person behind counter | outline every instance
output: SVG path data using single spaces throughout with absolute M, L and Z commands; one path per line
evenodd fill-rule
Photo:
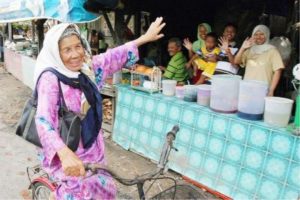
M 238 49 L 237 42 L 236 44 L 235 38 L 237 30 L 237 26 L 235 24 L 231 23 L 227 23 L 224 28 L 223 35 L 219 39 L 220 44 L 219 46 L 224 55 L 222 58 L 222 60 L 217 63 L 215 74 L 237 74 L 239 69 L 239 67 L 234 65 L 234 55 L 237 53 Z
M 198 25 L 197 30 L 197 36 L 198 40 L 197 40 L 192 43 L 191 43 L 189 39 L 187 38 L 184 39 L 183 46 L 188 50 L 190 59 L 195 55 L 196 51 L 202 48 L 203 47 L 205 47 L 205 39 L 206 35 L 212 31 L 211 27 L 209 24 L 205 23 L 202 23 Z M 200 79 L 202 71 L 201 70 L 197 70 L 197 76 L 191 76 L 191 83 L 194 84 Z M 186 67 L 189 68 L 191 68 L 191 61 L 190 63 L 186 63 Z
M 178 38 L 171 38 L 168 42 L 168 50 L 170 57 L 171 55 L 171 59 L 169 62 L 167 67 L 160 66 L 160 70 L 164 71 L 163 77 L 167 79 L 170 79 L 175 80 L 180 84 L 184 84 L 185 82 L 188 78 L 188 74 L 187 70 L 185 66 L 187 60 L 182 51 L 182 43 L 180 39 Z
M 184 44 L 183 44 L 187 49 L 189 52 L 189 56 L 191 59 L 195 52 L 205 46 L 205 39 L 206 35 L 212 31 L 211 26 L 209 24 L 205 23 L 202 23 L 198 25 L 197 30 L 197 36 L 198 40 L 197 40 L 192 43 L 190 42 L 188 38 L 184 39 Z
M 264 81 L 269 84 L 269 89 L 268 96 L 273 96 L 281 76 L 282 70 L 284 66 L 282 59 L 277 49 L 273 46 L 269 44 L 270 31 L 268 27 L 264 25 L 258 25 L 253 30 L 251 38 L 246 38 L 237 54 L 234 59 L 234 63 L 237 65 L 241 64 L 241 67 L 245 67 L 245 73 L 244 80 L 253 80 Z

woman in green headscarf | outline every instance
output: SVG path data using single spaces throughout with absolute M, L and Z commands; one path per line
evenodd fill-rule
M 198 39 L 197 41 L 193 42 L 192 47 L 193 51 L 195 52 L 205 45 L 204 41 L 207 34 L 211 32 L 211 26 L 209 24 L 205 23 L 202 23 L 198 25 L 197 37 Z
M 189 69 L 191 69 L 193 58 L 194 60 L 194 55 L 196 51 L 201 49 L 201 48 L 205 46 L 205 41 L 204 41 L 207 34 L 211 32 L 211 27 L 209 24 L 205 23 L 202 23 L 198 25 L 197 30 L 197 36 L 198 40 L 194 41 L 196 42 L 191 43 L 188 38 L 184 39 L 184 41 L 183 45 L 189 52 L 189 58 L 190 58 L 189 62 L 186 63 L 186 67 Z M 195 73 L 198 75 L 194 76 L 191 75 L 193 72 L 190 73 L 191 78 L 191 82 L 192 84 L 197 83 L 201 76 L 202 71 L 199 70 Z
M 207 34 L 211 32 L 211 26 L 209 24 L 205 23 L 202 23 L 198 25 L 197 30 L 197 36 L 198 40 L 194 41 L 196 42 L 191 43 L 188 38 L 184 39 L 184 43 L 183 45 L 188 49 L 189 53 L 189 57 L 191 58 L 195 52 L 205 45 L 204 41 Z

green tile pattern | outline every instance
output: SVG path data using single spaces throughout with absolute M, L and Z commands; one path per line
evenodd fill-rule
M 300 138 L 291 134 L 284 129 L 277 129 L 260 122 L 247 121 L 239 118 L 233 114 L 228 115 L 216 113 L 205 107 L 200 106 L 195 103 L 185 102 L 172 97 L 166 97 L 160 94 L 150 94 L 132 90 L 125 86 L 118 86 L 118 95 L 113 140 L 124 148 L 131 150 L 153 160 L 158 161 L 166 133 L 176 124 L 181 126 L 174 145 L 180 150 L 171 154 L 169 166 L 172 170 L 176 171 L 231 197 L 235 199 L 296 199 L 300 193 Z

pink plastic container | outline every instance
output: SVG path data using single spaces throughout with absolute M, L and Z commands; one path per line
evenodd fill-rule
M 211 85 L 200 85 L 198 86 L 197 97 L 197 103 L 200 105 L 205 106 L 209 106 L 210 102 L 211 90 Z
M 183 99 L 184 97 L 184 87 L 182 86 L 176 86 L 175 91 L 176 97 L 180 99 Z

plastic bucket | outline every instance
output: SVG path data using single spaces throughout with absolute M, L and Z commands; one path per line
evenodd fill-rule
M 184 87 L 182 86 L 176 86 L 175 91 L 176 97 L 180 99 L 183 99 L 184 97 Z
M 266 97 L 265 100 L 265 106 L 264 121 L 269 124 L 272 125 L 274 125 L 278 127 L 283 127 L 287 126 L 291 115 L 291 112 L 293 104 L 294 101 L 290 99 L 278 97 Z
M 238 105 L 238 116 L 245 119 L 252 120 L 262 120 L 263 118 L 264 109 L 265 103 L 265 98 L 267 94 L 268 90 L 268 85 L 266 82 L 251 80 L 244 80 L 240 82 L 239 92 Z
M 174 96 L 175 94 L 175 90 L 177 82 L 176 80 L 162 80 L 162 91 L 163 91 L 162 93 L 167 96 Z
M 197 87 L 199 86 L 195 85 L 185 85 L 184 88 L 184 101 L 192 102 L 196 102 L 197 100 Z
M 197 97 L 197 103 L 200 105 L 205 106 L 209 106 L 211 93 L 211 85 L 200 85 L 198 86 Z
M 237 112 L 238 104 L 239 84 L 241 80 L 241 77 L 236 75 L 214 75 L 211 80 L 212 84 L 211 87 L 211 91 L 210 108 L 215 111 L 217 112 L 228 113 L 233 113 Z

